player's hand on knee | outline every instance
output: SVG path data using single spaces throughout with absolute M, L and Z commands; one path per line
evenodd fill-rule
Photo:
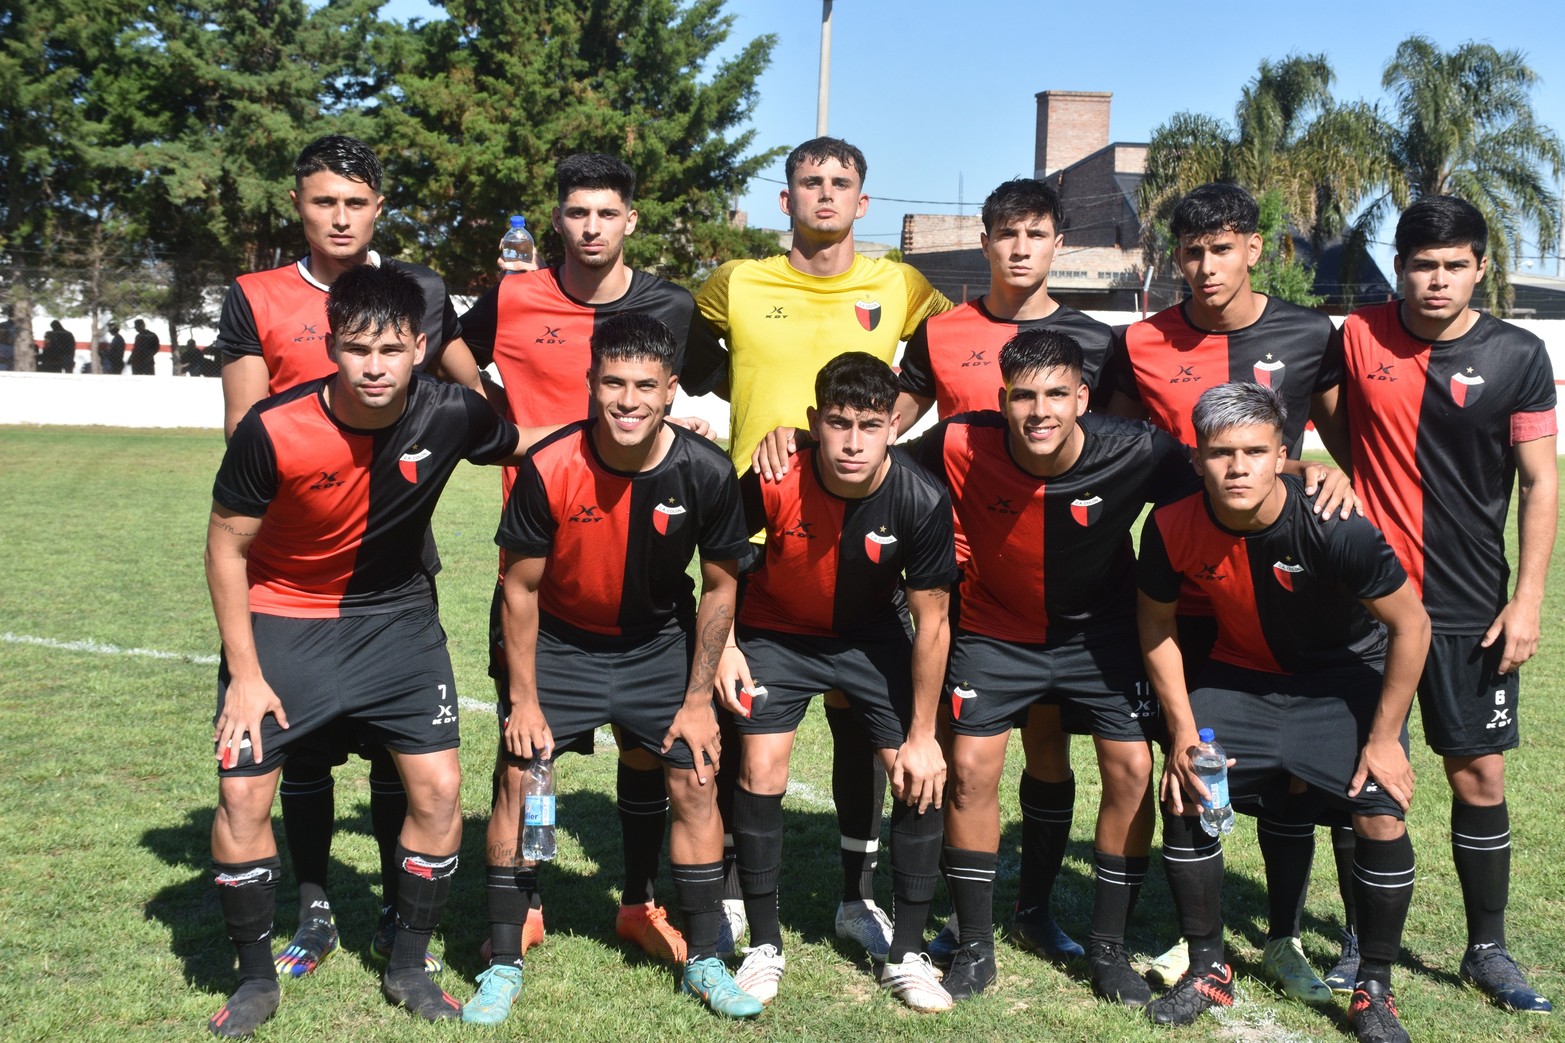
M 262 763 L 264 753 L 260 726 L 264 717 L 270 713 L 284 730 L 289 727 L 285 711 L 280 700 L 264 678 L 258 674 L 249 678 L 232 677 L 225 691 L 223 707 L 214 727 L 215 756 L 222 768 L 230 768 L 239 765 L 244 738 L 249 736 L 254 763 Z
M 1409 809 L 1414 787 L 1414 774 L 1406 753 L 1398 740 L 1371 740 L 1363 749 L 1347 793 L 1348 797 L 1357 797 L 1371 778 L 1389 795 L 1393 798 L 1404 812 Z
M 512 756 L 528 760 L 538 756 L 552 758 L 553 746 L 552 734 L 540 708 L 535 704 L 530 706 L 513 704 L 513 709 L 505 724 L 504 739 L 507 750 Z
M 662 753 L 668 754 L 675 742 L 682 739 L 691 748 L 694 764 L 693 771 L 699 784 L 704 786 L 720 767 L 721 739 L 717 719 L 710 700 L 695 701 L 687 700 L 675 717 L 661 743 Z
M 1324 519 L 1336 511 L 1344 521 L 1354 512 L 1363 514 L 1362 504 L 1352 488 L 1351 478 L 1342 470 L 1319 464 L 1311 464 L 1305 467 L 1305 493 L 1314 497 L 1313 513 Z
M 788 473 L 788 459 L 797 451 L 796 428 L 780 426 L 763 437 L 752 455 L 752 467 L 765 481 L 779 481 Z
M 890 776 L 894 798 L 923 813 L 931 807 L 940 808 L 948 770 L 940 747 L 932 736 L 925 739 L 910 739 L 898 750 Z

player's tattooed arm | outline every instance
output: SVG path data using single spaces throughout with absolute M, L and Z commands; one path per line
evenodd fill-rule
M 703 558 L 701 562 L 702 588 L 696 619 L 696 647 L 691 666 L 684 702 L 662 740 L 661 747 L 666 754 L 678 740 L 683 740 L 691 750 L 698 785 L 706 785 L 720 768 L 721 741 L 712 699 L 712 684 L 733 624 L 738 584 L 736 560 L 712 561 Z
M 242 525 L 236 526 L 232 520 L 218 517 L 215 512 L 210 520 L 209 524 L 235 537 L 242 539 L 253 538 L 259 531 L 258 526 Z

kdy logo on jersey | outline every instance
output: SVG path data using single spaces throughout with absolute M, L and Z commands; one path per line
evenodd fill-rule
M 951 713 L 953 720 L 960 720 L 964 709 L 977 695 L 976 691 L 972 689 L 968 683 L 963 682 L 956 685 L 951 692 Z
M 1464 408 L 1475 403 L 1480 396 L 1484 386 L 1484 378 L 1474 372 L 1473 367 L 1467 367 L 1466 371 L 1453 374 L 1450 380 L 1449 387 L 1453 401 L 1459 407 Z
M 658 534 L 666 536 L 678 530 L 687 512 L 685 507 L 679 504 L 674 497 L 669 497 L 666 502 L 655 504 L 653 511 L 653 525 Z
M 881 304 L 876 301 L 860 301 L 855 303 L 855 314 L 860 325 L 867 331 L 874 331 L 878 326 L 881 316 Z
M 881 526 L 879 530 L 870 532 L 865 534 L 864 543 L 866 553 L 872 562 L 880 564 L 883 553 L 891 553 L 885 549 L 897 543 L 897 536 L 886 532 L 886 526 Z
M 575 523 L 597 523 L 605 519 L 597 513 L 601 509 L 595 505 L 579 505 L 576 513 L 568 518 L 568 522 Z
M 1175 375 L 1168 380 L 1169 384 L 1178 384 L 1182 383 L 1199 382 L 1204 378 L 1194 373 L 1194 365 L 1189 366 L 1179 366 Z
M 1302 566 L 1295 562 L 1290 554 L 1272 565 L 1274 574 L 1281 586 L 1290 592 L 1294 591 L 1294 577 L 1303 571 Z
M 403 477 L 410 483 L 417 484 L 418 480 L 418 463 L 432 455 L 428 449 L 415 444 L 407 449 L 399 458 L 399 468 Z
M 1267 353 L 1264 360 L 1259 360 L 1254 363 L 1252 370 L 1256 383 L 1278 391 L 1282 388 L 1285 375 L 1285 362 L 1275 359 L 1273 353 Z
M 790 527 L 784 527 L 779 530 L 779 535 L 783 537 L 791 537 L 809 540 L 817 537 L 810 530 L 814 523 L 805 521 L 801 518 Z
M 986 350 L 970 350 L 970 355 L 968 360 L 960 364 L 960 368 L 981 367 L 988 367 L 992 365 L 991 361 L 985 358 Z
M 1090 526 L 1099 520 L 1102 512 L 1104 502 L 1102 497 L 1089 493 L 1072 501 L 1070 507 L 1071 515 L 1078 525 L 1085 527 Z
M 535 343 L 548 345 L 563 344 L 566 342 L 566 338 L 561 334 L 561 327 L 552 327 L 545 324 L 542 334 L 535 338 Z

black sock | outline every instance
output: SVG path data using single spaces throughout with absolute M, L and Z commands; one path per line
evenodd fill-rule
M 1456 871 L 1461 885 L 1467 921 L 1468 947 L 1481 944 L 1505 945 L 1505 920 L 1510 874 L 1510 828 L 1506 801 L 1492 806 L 1474 806 L 1453 798 L 1451 812 L 1451 844 Z
M 894 803 L 891 818 L 891 855 L 893 875 L 893 935 L 889 960 L 899 964 L 908 954 L 915 956 L 923 950 L 923 936 L 939 875 L 943 834 L 943 814 L 933 806 L 921 813 L 899 801 Z
M 687 961 L 715 957 L 719 930 L 723 882 L 723 863 L 718 861 L 704 864 L 683 864 L 671 862 L 670 869 L 678 901 L 684 917 L 684 933 L 687 949 Z
M 230 940 L 238 951 L 240 983 L 251 980 L 276 981 L 276 973 L 270 942 L 273 926 L 277 881 L 280 874 L 280 860 L 275 855 L 269 858 L 241 863 L 213 863 L 213 877 Z
M 1376 980 L 1389 987 L 1391 966 L 1399 955 L 1402 933 L 1412 896 L 1414 880 L 1414 853 L 1409 834 L 1404 833 L 1402 837 L 1388 841 L 1372 840 L 1359 835 L 1356 839 L 1356 852 L 1353 878 L 1359 915 L 1359 945 L 1361 956 L 1358 981 Z
M 832 793 L 838 816 L 843 874 L 843 901 L 873 900 L 886 781 L 884 767 L 865 730 L 850 708 L 825 706 L 825 714 L 833 739 Z
M 400 865 L 397 856 L 397 848 L 401 830 L 407 816 L 407 795 L 394 760 L 383 746 L 371 751 L 369 781 L 371 823 L 379 854 L 383 906 L 395 909 L 397 902 Z
M 1315 845 L 1315 828 L 1313 822 L 1266 818 L 1257 820 L 1258 845 L 1263 858 L 1269 909 L 1268 941 L 1298 936 L 1309 882 Z
M 486 869 L 486 904 L 490 923 L 491 965 L 521 964 L 523 927 L 536 889 L 536 874 L 534 868 L 488 865 Z
M 279 793 L 284 835 L 299 888 L 299 919 L 301 923 L 313 916 L 331 916 L 326 888 L 335 817 L 334 782 L 331 766 L 317 761 L 291 758 L 284 763 Z
M 1094 849 L 1094 865 L 1096 881 L 1093 919 L 1090 941 L 1123 945 L 1127 926 L 1146 876 L 1150 861 L 1148 856 L 1122 856 L 1112 855 Z
M 1350 827 L 1335 826 L 1330 829 L 1339 890 L 1344 910 L 1345 930 L 1350 934 L 1357 934 L 1357 916 L 1353 885 L 1353 867 L 1355 855 L 1355 835 Z
M 1197 971 L 1224 963 L 1221 910 L 1221 896 L 1224 874 L 1224 858 L 1220 840 L 1207 834 L 1196 817 L 1175 816 L 1165 810 L 1162 815 L 1164 866 L 1182 932 L 1189 946 L 1191 968 Z
M 974 942 L 993 943 L 993 893 L 998 857 L 996 853 L 955 848 L 948 845 L 942 849 L 948 889 L 959 924 L 959 943 L 965 945 Z
M 1076 789 L 1074 775 L 1062 782 L 1048 782 L 1034 778 L 1024 772 L 1021 776 L 1018 789 L 1022 819 L 1021 838 L 1021 864 L 1018 883 L 1017 916 L 1022 917 L 1031 910 L 1048 911 L 1051 895 L 1066 852 L 1072 821 Z
M 635 769 L 621 761 L 617 768 L 617 804 L 622 833 L 624 876 L 621 902 L 627 906 L 654 901 L 654 889 L 666 827 L 669 803 L 663 769 L 659 766 L 646 770 Z
M 749 929 L 751 947 L 771 943 L 781 951 L 782 943 L 777 906 L 777 895 L 783 848 L 782 794 L 770 795 L 754 794 L 737 786 L 734 797 L 734 837 Z
M 728 900 L 742 900 L 743 894 L 739 876 L 738 860 L 733 838 L 733 803 L 738 777 L 742 740 L 732 714 L 718 706 L 717 712 L 722 748 L 734 751 L 733 755 L 723 759 L 716 780 L 718 809 L 724 831 L 724 860 L 725 870 L 723 899 Z
M 416 853 L 398 844 L 397 854 L 401 875 L 398 889 L 397 932 L 387 969 L 389 973 L 404 970 L 423 969 L 428 944 L 443 912 L 459 860 L 456 852 L 444 856 Z

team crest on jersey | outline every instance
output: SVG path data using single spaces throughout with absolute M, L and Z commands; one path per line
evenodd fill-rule
M 898 542 L 896 535 L 887 533 L 885 526 L 881 526 L 879 530 L 870 532 L 865 534 L 864 543 L 867 555 L 873 563 L 880 564 L 883 553 L 890 553 L 884 549 Z
M 668 535 L 678 529 L 687 512 L 685 507 L 678 504 L 675 498 L 671 497 L 664 503 L 659 503 L 654 506 L 653 513 L 653 524 L 656 531 L 661 535 Z
M 1255 382 L 1274 390 L 1280 390 L 1283 384 L 1285 373 L 1285 363 L 1275 358 L 1272 353 L 1267 353 L 1264 360 L 1259 360 L 1254 363 L 1252 370 Z
M 1101 497 L 1088 493 L 1086 496 L 1072 500 L 1070 507 L 1072 517 L 1078 525 L 1085 527 L 1091 526 L 1100 518 L 1104 502 Z
M 399 468 L 403 476 L 408 482 L 416 484 L 418 480 L 418 463 L 432 455 L 428 449 L 415 444 L 407 449 L 399 458 Z
M 1274 574 L 1282 587 L 1290 592 L 1294 590 L 1294 577 L 1303 571 L 1303 567 L 1299 564 L 1289 555 L 1278 561 L 1274 562 L 1273 567 Z
M 855 314 L 860 325 L 867 331 L 874 331 L 878 325 L 881 317 L 881 304 L 876 301 L 858 301 L 855 305 Z
M 977 694 L 968 683 L 962 682 L 953 687 L 951 694 L 951 713 L 953 720 L 960 720 L 964 708 L 971 700 L 976 698 Z
M 1463 371 L 1453 374 L 1449 384 L 1452 399 L 1458 407 L 1466 407 L 1476 402 L 1484 388 L 1484 380 L 1482 376 L 1475 373 L 1472 366 Z

